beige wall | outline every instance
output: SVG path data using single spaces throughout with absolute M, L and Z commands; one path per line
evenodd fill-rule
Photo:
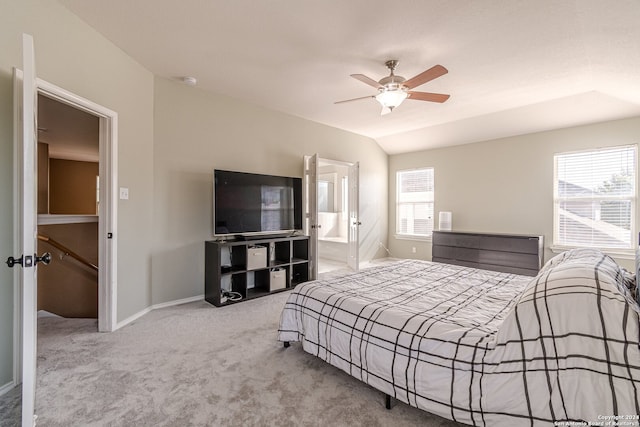
M 434 167 L 436 229 L 438 211 L 451 211 L 453 215 L 453 230 L 468 231 L 533 234 L 545 236 L 545 261 L 554 255 L 549 249 L 553 235 L 553 157 L 555 153 L 616 145 L 637 144 L 640 140 L 640 118 L 627 119 L 501 139 L 466 145 L 391 156 L 389 163 L 389 221 L 390 249 L 393 255 L 399 257 L 431 259 L 431 242 L 401 240 L 394 238 L 396 215 L 394 203 L 396 194 L 395 174 L 398 170 L 422 167 Z M 619 260 L 622 265 L 631 268 L 633 263 L 628 260 Z M 416 248 L 416 254 L 411 253 L 412 247 Z
M 52 262 L 44 268 L 38 270 L 38 310 L 44 310 L 67 318 L 97 318 L 98 311 L 98 273 L 94 270 L 78 261 L 47 241 L 38 240 L 38 254 L 49 252 L 52 256 Z M 98 222 L 81 223 L 46 225 L 39 225 L 38 234 L 46 238 L 56 241 L 93 264 L 98 266 Z
M 359 161 L 361 165 L 360 213 L 362 217 L 361 240 L 361 259 L 365 260 L 384 255 L 377 243 L 387 241 L 387 155 L 370 139 L 291 116 L 212 94 L 161 78 L 156 78 L 155 91 L 154 201 L 153 304 L 195 296 L 203 293 L 204 261 L 204 241 L 212 237 L 212 173 L 214 168 L 301 177 L 303 172 L 303 156 L 317 153 L 323 158 L 352 162 Z
M 37 154 L 38 156 L 37 161 L 38 171 L 37 176 L 38 180 L 37 185 L 38 190 L 37 201 L 37 214 L 49 214 L 49 144 L 39 142 L 37 145 Z
M 324 158 L 361 162 L 361 212 L 362 218 L 361 257 L 366 260 L 381 254 L 378 243 L 387 241 L 387 155 L 370 139 L 210 94 L 162 79 L 155 81 L 151 73 L 56 2 L 41 0 L 0 0 L 0 164 L 0 254 L 3 259 L 13 254 L 13 155 L 12 68 L 21 66 L 22 32 L 33 35 L 35 41 L 37 76 L 118 113 L 118 146 L 117 169 L 119 186 L 129 188 L 129 200 L 118 201 L 118 227 L 116 231 L 118 262 L 117 285 L 117 320 L 121 322 L 154 304 L 201 295 L 203 291 L 203 242 L 211 236 L 211 174 L 214 167 L 297 176 L 302 174 L 302 155 L 318 152 Z M 12 381 L 13 332 L 13 271 L 0 268 L 0 388 Z M 154 142 L 154 121 L 157 138 Z
M 0 259 L 13 255 L 13 157 L 12 68 L 21 65 L 21 38 L 23 31 L 35 37 L 37 76 L 118 113 L 118 186 L 129 188 L 129 200 L 118 201 L 117 255 L 118 321 L 122 321 L 152 305 L 203 294 L 203 241 L 211 236 L 211 175 L 213 168 L 302 176 L 302 155 L 318 153 L 322 158 L 361 162 L 360 211 L 362 217 L 361 258 L 365 260 L 384 255 L 378 244 L 387 242 L 387 232 L 394 233 L 395 211 L 388 200 L 395 200 L 395 170 L 432 165 L 436 168 L 436 211 L 452 210 L 455 229 L 545 234 L 549 242 L 551 231 L 552 153 L 606 145 L 636 143 L 640 132 L 640 118 L 437 150 L 388 157 L 372 140 L 356 135 L 184 86 L 153 75 L 59 4 L 45 0 L 0 0 Z M 13 328 L 13 271 L 0 268 L 0 388 L 12 380 Z M 418 246 L 418 257 L 430 258 L 430 245 L 389 239 L 390 249 L 395 256 L 411 256 L 411 246 Z
M 99 174 L 99 164 L 96 162 L 92 162 L 58 159 L 49 159 L 49 214 L 80 214 L 93 215 L 97 214 L 96 183 L 96 178 Z
M 153 75 L 58 3 L 46 0 L 0 0 L 0 258 L 4 259 L 13 254 L 13 102 L 12 67 L 22 67 L 22 32 L 34 35 L 37 73 L 40 78 L 117 112 L 119 116 L 118 153 L 118 171 L 120 185 L 130 187 L 130 199 L 118 204 L 118 272 L 117 277 L 118 299 L 118 320 L 123 320 L 150 305 L 150 268 L 153 179 Z M 0 388 L 12 381 L 13 337 L 13 271 L 7 268 L 0 268 Z

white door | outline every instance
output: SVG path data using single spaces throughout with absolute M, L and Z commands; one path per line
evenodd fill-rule
M 309 279 L 314 281 L 317 277 L 318 258 L 318 208 L 317 201 L 318 185 L 317 180 L 318 154 L 311 156 L 304 156 L 304 190 L 305 194 L 303 195 L 305 211 L 304 216 L 304 222 L 305 232 L 309 237 L 309 256 L 310 260 L 309 267 Z
M 21 74 L 18 70 L 14 70 L 14 95 L 21 108 L 16 109 L 21 121 L 15 143 L 16 160 L 14 164 L 21 170 L 15 172 L 16 187 L 16 214 L 20 220 L 20 232 L 16 247 L 18 258 L 12 263 L 10 257 L 8 265 L 14 264 L 19 270 L 22 299 L 22 335 L 22 427 L 30 427 L 35 425 L 34 410 L 35 403 L 37 326 L 36 319 L 37 297 L 36 265 L 41 259 L 36 255 L 37 245 L 37 210 L 36 130 L 37 92 L 33 38 L 29 35 L 23 34 L 23 69 Z
M 347 263 L 350 268 L 356 271 L 359 269 L 359 228 L 361 224 L 359 218 L 359 161 L 349 166 L 348 177 L 348 211 L 349 217 L 347 259 Z

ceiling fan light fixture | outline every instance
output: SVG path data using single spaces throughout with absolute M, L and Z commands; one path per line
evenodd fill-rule
M 380 103 L 383 108 L 388 108 L 391 110 L 398 106 L 408 97 L 408 93 L 404 90 L 400 89 L 394 90 L 382 90 L 375 96 L 376 100 Z

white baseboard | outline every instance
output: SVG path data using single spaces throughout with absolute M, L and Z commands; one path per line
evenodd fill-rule
M 158 309 L 179 305 L 194 302 L 204 300 L 204 294 L 202 294 L 197 296 L 156 304 L 146 308 L 135 314 L 127 318 L 122 321 L 117 323 L 116 330 L 117 330 L 140 318 L 153 310 Z
M 156 304 L 151 307 L 152 310 L 157 309 L 189 303 L 204 300 L 204 294 L 203 294 L 196 296 L 168 302 Z
M 5 394 L 14 388 L 17 385 L 12 381 L 2 386 L 0 386 L 0 396 L 1 396 Z
M 139 312 L 117 323 L 114 331 L 119 329 L 129 324 L 148 313 L 153 309 L 151 307 L 147 307 Z

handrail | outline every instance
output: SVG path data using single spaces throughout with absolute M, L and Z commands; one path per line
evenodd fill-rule
M 47 236 L 39 234 L 37 235 L 37 239 L 48 243 L 52 246 L 62 251 L 66 255 L 70 256 L 78 261 L 83 264 L 91 268 L 97 272 L 99 267 L 92 263 L 85 258 L 65 246 L 57 241 Z

